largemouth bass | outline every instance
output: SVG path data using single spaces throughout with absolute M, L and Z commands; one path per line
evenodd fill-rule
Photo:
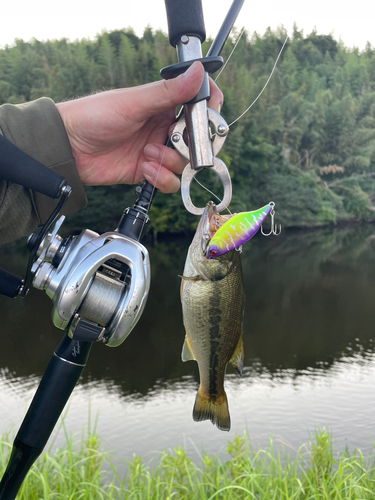
M 223 217 L 214 213 L 215 204 L 209 201 L 202 215 L 194 238 L 189 248 L 182 279 L 181 294 L 183 317 L 186 335 L 182 353 L 182 361 L 196 360 L 199 368 L 200 384 L 193 411 L 193 417 L 195 421 L 209 420 L 220 429 L 230 431 L 230 419 L 227 398 L 224 388 L 224 380 L 227 364 L 232 364 L 238 372 L 242 374 L 243 358 L 242 327 L 245 298 L 240 257 L 240 252 L 232 250 L 215 258 L 207 258 L 207 250 L 209 242 L 218 229 L 230 217 Z

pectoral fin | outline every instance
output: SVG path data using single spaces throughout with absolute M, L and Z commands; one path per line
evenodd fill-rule
M 242 376 L 243 364 L 244 354 L 244 350 L 242 336 L 241 336 L 236 347 L 232 357 L 229 362 L 236 370 L 240 376 Z
M 189 344 L 187 337 L 185 337 L 185 340 L 183 346 L 182 353 L 181 357 L 183 362 L 184 362 L 192 360 L 196 360 Z

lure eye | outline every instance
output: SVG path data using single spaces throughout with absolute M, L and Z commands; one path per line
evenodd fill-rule
M 217 255 L 217 251 L 213 249 L 211 249 L 210 252 L 209 251 L 211 257 L 215 257 Z

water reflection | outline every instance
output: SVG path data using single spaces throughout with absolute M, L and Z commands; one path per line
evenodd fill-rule
M 233 429 L 229 435 L 218 431 L 208 423 L 193 423 L 191 413 L 197 386 L 196 363 L 182 363 L 180 357 L 184 334 L 179 296 L 180 280 L 189 240 L 167 240 L 150 249 L 152 268 L 151 292 L 145 312 L 136 328 L 124 344 L 114 350 L 95 344 L 80 385 L 72 398 L 67 423 L 74 433 L 87 420 L 88 400 L 100 412 L 99 429 L 110 449 L 122 442 L 120 453 L 145 452 L 189 442 L 195 455 L 194 446 L 211 451 L 219 450 L 230 436 L 247 428 L 253 437 L 279 435 L 296 446 L 308 439 L 308 431 L 323 425 L 333 428 L 339 443 L 347 437 L 351 445 L 369 449 L 375 432 L 372 419 L 375 410 L 372 396 L 375 377 L 373 334 L 374 312 L 373 302 L 375 278 L 374 230 L 371 226 L 359 228 L 311 231 L 287 231 L 277 238 L 256 237 L 245 246 L 243 254 L 244 281 L 247 300 L 244 322 L 245 367 L 243 380 L 238 379 L 230 368 L 227 386 Z M 0 431 L 8 429 L 10 424 L 18 425 L 36 384 L 62 334 L 52 326 L 50 318 L 51 302 L 41 291 L 32 290 L 26 300 L 0 299 L 0 312 L 2 320 L 2 348 L 0 352 L 1 382 L 0 399 L 2 403 Z M 1 255 L 1 266 L 22 274 L 26 258 L 4 248 Z

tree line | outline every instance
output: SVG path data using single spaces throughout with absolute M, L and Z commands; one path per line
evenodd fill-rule
M 352 220 L 375 220 L 375 50 L 369 43 L 363 51 L 353 48 L 349 49 L 329 35 L 318 35 L 315 31 L 306 35 L 295 26 L 292 34 L 287 40 L 271 79 L 260 97 L 246 114 L 232 126 L 220 156 L 229 168 L 233 183 L 232 211 L 246 211 L 256 209 L 272 200 L 276 203 L 278 219 L 285 226 L 308 226 L 323 225 Z M 35 39 L 28 42 L 19 39 L 0 50 L 0 103 L 21 103 L 47 95 L 57 102 L 106 89 L 137 85 L 160 79 L 159 71 L 163 67 L 176 62 L 176 55 L 165 34 L 147 27 L 140 38 L 131 28 L 98 34 L 94 40 L 83 39 L 72 42 L 66 39 L 41 42 Z M 243 33 L 231 58 L 217 82 L 226 97 L 221 114 L 230 125 L 255 101 L 270 75 L 287 35 L 284 27 L 273 31 L 269 28 L 263 35 Z M 126 186 L 88 187 L 89 208 L 69 218 L 70 227 L 88 226 L 100 230 L 112 229 L 123 208 L 135 200 L 134 188 Z M 150 212 L 154 232 L 177 233 L 192 231 L 198 219 L 185 211 L 178 193 L 174 195 L 157 195 Z M 200 172 L 198 179 L 220 197 L 221 187 L 209 172 Z M 192 196 L 195 204 L 201 206 L 212 197 L 198 185 L 193 185 Z M 227 42 L 222 54 L 226 61 L 240 33 L 235 33 Z M 203 43 L 203 53 L 207 53 L 211 40 Z

